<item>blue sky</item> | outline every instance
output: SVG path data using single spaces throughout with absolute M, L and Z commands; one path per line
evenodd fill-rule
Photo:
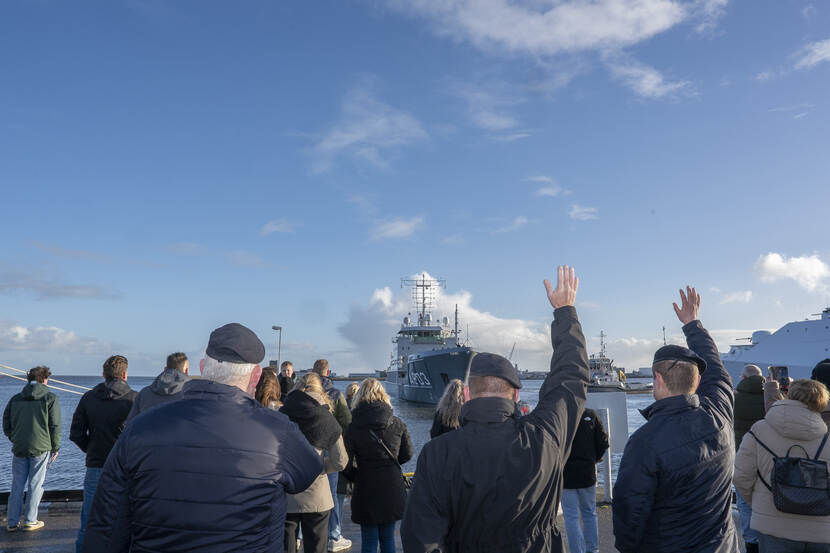
M 544 332 L 551 314 L 541 284 L 561 262 L 575 265 L 581 277 L 580 314 L 593 348 L 602 329 L 610 336 L 609 352 L 627 367 L 642 366 L 661 340 L 661 326 L 676 340 L 680 328 L 670 307 L 679 286 L 691 282 L 703 292 L 702 320 L 713 330 L 723 351 L 733 339 L 816 313 L 828 303 L 830 171 L 830 6 L 820 2 L 696 0 L 511 1 L 194 2 L 130 1 L 69 3 L 44 1 L 0 5 L 0 187 L 3 207 L 0 240 L 0 362 L 25 368 L 46 362 L 57 373 L 96 374 L 109 353 L 126 354 L 133 374 L 155 374 L 171 350 L 201 356 L 211 329 L 234 320 L 250 326 L 275 350 L 273 324 L 285 326 L 283 356 L 304 367 L 323 355 L 341 372 L 385 366 L 399 319 L 408 310 L 399 278 L 423 272 L 447 279 L 441 310 L 460 304 L 462 323 L 475 347 L 507 354 L 514 342 L 521 367 L 544 370 L 549 353 Z

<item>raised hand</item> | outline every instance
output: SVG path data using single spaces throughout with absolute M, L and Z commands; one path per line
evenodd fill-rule
M 698 314 L 700 305 L 701 297 L 696 291 L 694 287 L 686 286 L 686 293 L 680 288 L 681 304 L 679 308 L 676 302 L 672 303 L 678 318 L 684 325 L 690 322 L 698 319 Z
M 575 299 L 579 283 L 579 279 L 575 275 L 574 267 L 562 266 L 558 266 L 557 286 L 553 290 L 549 280 L 543 280 L 546 289 L 548 298 L 554 309 L 565 306 L 574 306 Z

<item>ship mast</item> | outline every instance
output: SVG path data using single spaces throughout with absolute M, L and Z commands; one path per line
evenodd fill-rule
M 446 281 L 443 279 L 428 278 L 424 272 L 420 278 L 412 279 L 401 278 L 401 288 L 408 286 L 412 288 L 413 298 L 413 302 L 419 310 L 419 326 L 426 326 L 426 321 L 427 315 L 432 308 L 438 292 L 439 288 L 446 288 Z

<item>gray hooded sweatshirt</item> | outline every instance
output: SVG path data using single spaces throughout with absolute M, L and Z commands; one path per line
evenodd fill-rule
M 127 422 L 142 412 L 158 405 L 179 399 L 181 396 L 183 386 L 190 378 L 179 370 L 173 369 L 165 369 L 151 384 L 140 391 L 137 396 L 130 412 L 127 418 Z

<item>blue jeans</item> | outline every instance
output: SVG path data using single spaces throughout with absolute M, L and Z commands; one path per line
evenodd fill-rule
M 396 549 L 395 540 L 395 522 L 379 525 L 361 525 L 361 553 L 377 553 L 380 545 L 380 553 L 395 553 Z
M 740 493 L 736 491 L 736 504 L 738 509 L 742 535 L 745 543 L 752 543 L 757 544 L 759 539 L 758 532 L 750 528 L 750 524 L 752 512 L 751 506 L 743 499 Z
M 346 496 L 337 494 L 337 486 L 339 473 L 336 472 L 328 474 L 329 483 L 330 483 L 331 494 L 334 501 L 334 507 L 331 511 L 328 526 L 328 537 L 332 540 L 338 540 L 341 536 L 341 525 L 340 520 L 342 513 L 343 503 Z
M 758 533 L 760 553 L 830 553 L 830 543 L 821 543 L 799 542 L 767 535 L 762 533 Z
M 87 467 L 84 482 L 83 499 L 80 526 L 76 543 L 76 553 L 82 553 L 83 541 L 85 528 L 89 515 L 94 497 L 103 468 L 97 468 Z
M 598 540 L 598 525 L 596 509 L 596 485 L 585 488 L 575 489 L 563 489 L 561 503 L 570 553 L 595 553 L 599 551 Z
M 48 465 L 49 451 L 35 457 L 21 457 L 13 456 L 12 465 L 12 482 L 7 509 L 7 525 L 10 527 L 18 524 L 23 510 L 24 491 L 28 480 L 28 493 L 24 515 L 24 523 L 35 523 L 37 519 L 39 503 L 43 493 L 43 485 Z

